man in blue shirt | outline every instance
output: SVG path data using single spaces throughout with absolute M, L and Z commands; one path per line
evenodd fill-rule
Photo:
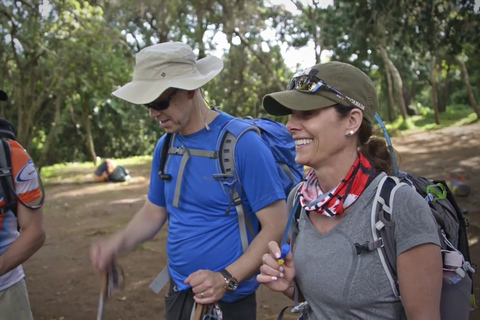
M 267 243 L 273 240 L 279 241 L 285 228 L 287 218 L 284 189 L 270 149 L 256 132 L 248 131 L 238 139 L 235 151 L 235 165 L 242 187 L 241 196 L 246 215 L 252 223 L 254 230 L 260 230 L 254 239 L 249 237 L 249 248 L 243 253 L 236 210 L 224 185 L 213 176 L 218 173 L 219 159 L 192 155 L 187 158 L 175 154 L 169 155 L 165 168 L 170 178 L 162 181 L 158 175 L 162 149 L 166 134 L 159 141 L 154 152 L 148 198 L 145 204 L 125 228 L 106 241 L 94 244 L 91 251 L 92 262 L 99 271 L 104 271 L 117 255 L 155 236 L 169 218 L 167 243 L 168 269 L 171 279 L 169 292 L 166 298 L 166 320 L 190 319 L 196 305 L 211 305 L 215 303 L 221 308 L 224 320 L 256 319 L 256 307 L 255 292 L 258 287 L 255 277 L 261 264 L 261 256 L 268 251 Z M 133 81 L 112 93 L 118 97 L 135 104 L 142 104 L 148 107 L 151 117 L 157 120 L 167 133 L 176 134 L 170 146 L 185 150 L 216 150 L 218 138 L 224 126 L 234 117 L 207 107 L 199 88 L 215 77 L 223 69 L 223 61 L 211 55 L 197 61 L 190 46 L 179 42 L 167 42 L 148 47 L 137 53 Z

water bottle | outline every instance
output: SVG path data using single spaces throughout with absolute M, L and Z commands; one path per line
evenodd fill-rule
M 444 254 L 443 280 L 443 284 L 456 284 L 462 280 L 465 276 L 465 272 L 463 268 L 462 269 L 463 263 L 463 257 L 461 253 L 454 251 L 445 251 Z

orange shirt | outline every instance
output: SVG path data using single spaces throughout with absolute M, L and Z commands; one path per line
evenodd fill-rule
M 41 197 L 41 193 L 39 189 L 38 180 L 38 174 L 31 159 L 22 146 L 17 142 L 12 140 L 8 140 L 11 149 L 12 165 L 12 172 L 16 193 L 23 202 L 28 203 Z M 0 255 L 2 255 L 14 241 L 18 238 L 19 234 L 17 230 L 17 219 L 11 210 L 0 215 Z M 0 292 L 15 284 L 22 279 L 24 275 L 22 267 L 19 266 L 0 277 Z M 0 191 L 0 208 L 5 205 L 5 201 Z

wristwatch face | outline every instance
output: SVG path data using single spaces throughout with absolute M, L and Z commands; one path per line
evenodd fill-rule
M 238 280 L 234 277 L 225 269 L 219 272 L 221 272 L 221 273 L 224 277 L 226 284 L 225 288 L 229 291 L 235 291 L 238 287 Z
M 238 281 L 236 279 L 232 277 L 232 278 L 226 280 L 227 284 L 227 290 L 230 291 L 235 291 L 237 289 L 238 285 Z

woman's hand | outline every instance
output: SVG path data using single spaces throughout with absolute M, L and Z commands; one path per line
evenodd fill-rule
M 264 254 L 262 258 L 263 265 L 260 268 L 260 273 L 257 277 L 257 281 L 263 284 L 273 291 L 284 292 L 294 287 L 294 282 L 295 272 L 293 259 L 293 255 L 291 252 L 286 255 L 284 263 L 280 267 L 278 260 L 281 256 L 281 251 L 277 243 L 273 241 L 268 243 L 269 253 Z

